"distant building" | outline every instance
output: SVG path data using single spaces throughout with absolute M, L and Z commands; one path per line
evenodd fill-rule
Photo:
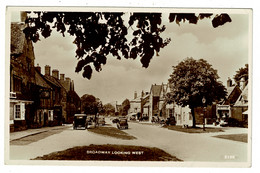
M 221 119 L 223 117 L 230 117 L 231 115 L 231 107 L 233 107 L 233 106 L 242 92 L 240 88 L 237 84 L 235 85 L 232 84 L 232 80 L 229 78 L 228 77 L 227 84 L 227 95 L 225 99 L 220 102 L 220 103 L 216 105 L 216 113 L 217 119 Z
M 137 96 L 137 92 L 135 91 L 134 95 L 134 99 L 130 100 L 130 107 L 128 111 L 128 114 L 135 113 L 141 113 L 141 96 Z
M 248 86 L 248 85 L 244 87 L 246 88 L 242 88 L 243 90 L 241 94 L 238 98 L 231 110 L 232 111 L 231 116 L 231 117 L 236 119 L 241 122 L 244 122 L 246 126 L 248 122 L 248 101 L 249 103 L 248 96 Z

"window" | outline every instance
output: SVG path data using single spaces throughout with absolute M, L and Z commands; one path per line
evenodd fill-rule
M 173 109 L 169 109 L 169 117 L 172 117 L 173 115 Z
M 48 119 L 49 121 L 53 121 L 53 110 L 49 110 L 48 113 Z
M 14 107 L 14 119 L 17 120 L 25 120 L 25 104 L 23 103 L 19 103 L 18 105 L 17 103 Z
M 21 110 L 20 103 L 19 105 L 15 105 L 15 119 L 19 119 L 21 114 Z

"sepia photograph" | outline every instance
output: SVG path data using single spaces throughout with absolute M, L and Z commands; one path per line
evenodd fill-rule
M 8 6 L 6 10 L 6 72 L 5 149 L 5 163 L 9 165 L 33 165 L 37 164 L 50 165 L 104 165 L 194 167 L 241 167 L 246 168 L 251 167 L 252 123 L 252 9 L 139 8 L 43 7 L 18 7 Z

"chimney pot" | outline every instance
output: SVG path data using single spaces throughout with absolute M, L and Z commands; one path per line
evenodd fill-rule
M 57 69 L 53 69 L 55 70 L 52 70 L 52 76 L 57 79 L 59 79 L 59 71 Z
M 229 78 L 228 77 L 227 83 L 227 87 L 231 87 L 232 85 L 232 80 Z
M 60 74 L 60 80 L 63 81 L 64 81 L 65 75 L 66 74 Z
M 49 65 L 46 65 L 45 68 L 45 75 L 46 75 L 50 76 L 50 72 L 51 68 Z
M 37 66 L 35 67 L 41 74 L 41 68 L 38 63 Z

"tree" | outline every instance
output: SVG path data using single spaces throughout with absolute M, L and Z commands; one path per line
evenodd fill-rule
M 95 97 L 92 95 L 90 95 L 86 94 L 81 97 L 82 110 L 83 110 L 85 114 L 93 114 L 91 115 L 95 114 L 96 115 L 99 111 L 99 107 L 100 103 L 99 99 Z
M 103 107 L 104 111 L 106 115 L 112 115 L 110 114 L 114 115 L 115 113 L 115 108 L 112 104 L 108 103 L 109 104 L 105 104 Z
M 122 103 L 122 110 L 121 115 L 127 115 L 128 113 L 129 108 L 130 110 L 130 101 L 127 99 L 125 99 Z
M 167 94 L 167 98 L 168 102 L 174 102 L 178 105 L 185 107 L 186 105 L 190 107 L 193 118 L 193 127 L 195 127 L 196 123 L 194 109 L 196 107 L 202 106 L 202 98 L 205 97 L 206 99 L 206 105 L 211 105 L 213 101 L 218 101 L 226 97 L 226 89 L 220 81 L 218 81 L 219 77 L 216 70 L 212 68 L 212 66 L 207 61 L 202 59 L 196 60 L 192 58 L 187 58 L 181 62 L 177 66 L 173 66 L 173 72 L 170 76 L 169 82 L 171 89 L 171 93 Z
M 124 13 L 114 12 L 56 12 L 36 11 L 36 17 L 28 16 L 25 22 L 29 25 L 24 30 L 25 36 L 35 42 L 40 41 L 40 34 L 45 38 L 50 37 L 53 29 L 55 29 L 64 36 L 66 31 L 72 36 L 75 36 L 74 44 L 77 46 L 76 53 L 76 58 L 79 60 L 75 71 L 79 72 L 83 70 L 83 77 L 90 79 L 92 74 L 92 68 L 94 67 L 97 72 L 102 71 L 102 65 L 105 65 L 109 54 L 120 60 L 123 57 L 127 59 L 131 58 L 135 59 L 139 56 L 143 67 L 147 68 L 153 56 L 158 54 L 171 40 L 170 38 L 163 39 L 160 35 L 167 28 L 162 24 L 161 13 L 130 13 L 127 27 L 123 19 Z M 169 22 L 176 22 L 179 26 L 181 22 L 187 21 L 193 24 L 197 24 L 198 20 L 209 18 L 214 14 L 200 13 L 202 14 L 188 13 L 169 13 Z M 218 14 L 213 17 L 212 24 L 214 28 L 232 21 L 228 14 Z M 126 37 L 128 34 L 132 36 L 129 42 Z
M 243 78 L 245 79 L 245 85 L 249 84 L 248 83 L 248 63 L 247 65 L 246 63 L 244 68 L 239 68 L 239 70 L 235 72 L 237 73 L 234 75 L 234 79 L 237 84 L 240 85 L 240 81 L 242 77 Z

